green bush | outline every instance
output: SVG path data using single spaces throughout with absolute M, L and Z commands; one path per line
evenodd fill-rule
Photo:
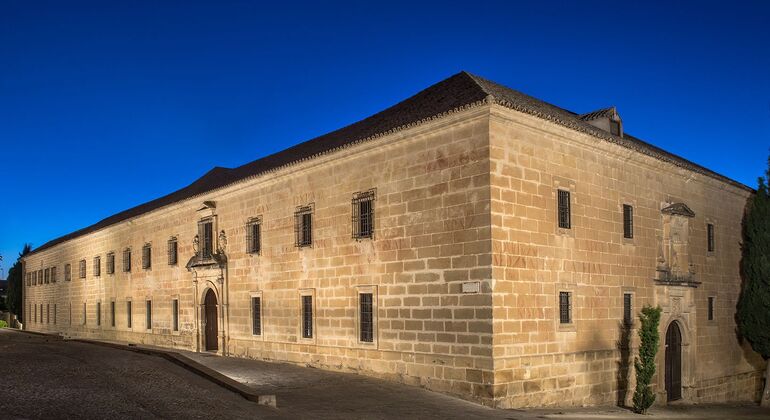
M 0 328 L 7 328 L 8 326 L 7 322 L 4 320 L 0 320 Z
M 636 389 L 633 398 L 633 410 L 638 413 L 644 414 L 650 406 L 651 407 L 655 400 L 655 395 L 650 386 L 655 370 L 655 357 L 658 349 L 660 338 L 658 330 L 660 321 L 661 311 L 661 307 L 655 307 L 645 306 L 642 310 L 640 315 L 641 327 L 639 331 L 640 340 L 639 356 L 635 358 L 636 384 Z

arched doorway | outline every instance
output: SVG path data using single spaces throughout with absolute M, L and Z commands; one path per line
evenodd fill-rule
M 676 321 L 670 323 L 667 330 L 665 343 L 666 347 L 665 356 L 665 383 L 668 401 L 674 401 L 682 398 L 682 382 L 681 378 L 682 354 L 682 334 Z
M 217 300 L 216 296 L 213 290 L 209 289 L 205 296 L 203 308 L 203 313 L 205 340 L 205 349 L 208 351 L 214 351 L 218 350 L 218 333 Z

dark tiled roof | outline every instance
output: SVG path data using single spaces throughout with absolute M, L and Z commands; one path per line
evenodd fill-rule
M 307 159 L 355 143 L 380 136 L 407 126 L 411 126 L 453 111 L 491 100 L 506 107 L 553 121 L 557 123 L 636 150 L 712 177 L 750 191 L 750 188 L 707 169 L 628 135 L 623 138 L 615 137 L 587 123 L 574 113 L 466 72 L 461 72 L 432 86 L 397 104 L 365 119 L 345 127 L 235 168 L 216 167 L 186 187 L 156 199 L 108 217 L 92 225 L 50 241 L 35 249 L 32 254 L 64 242 L 138 216 L 171 204 L 217 189 L 242 180 L 272 171 L 286 165 Z
M 606 117 L 611 118 L 616 114 L 616 110 L 614 106 L 610 107 L 583 114 L 578 117 L 584 121 L 591 121 L 600 118 Z

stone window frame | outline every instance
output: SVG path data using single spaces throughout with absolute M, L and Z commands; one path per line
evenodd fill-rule
M 125 273 L 130 273 L 132 269 L 132 250 L 130 246 L 127 246 L 122 252 L 123 257 L 122 262 L 122 272 Z
M 152 242 L 146 242 L 142 247 L 142 269 L 146 271 L 152 270 Z
M 50 282 L 50 270 L 49 268 L 45 268 L 44 271 L 44 282 L 45 284 L 49 284 Z
M 101 309 L 101 300 L 97 300 L 96 303 L 96 326 L 101 329 L 101 322 L 102 318 Z
M 84 301 L 83 304 L 82 319 L 82 323 L 80 324 L 84 327 L 87 327 L 87 301 Z
M 144 306 L 145 311 L 144 315 L 145 315 L 144 331 L 151 334 L 153 331 L 154 322 L 153 318 L 154 312 L 153 304 L 153 300 L 151 296 L 148 296 L 144 298 L 145 304 L 145 308 Z
M 56 325 L 57 323 L 57 305 L 55 302 L 53 305 L 53 324 Z
M 377 349 L 379 348 L 378 337 L 378 287 L 375 285 L 360 285 L 355 287 L 356 294 L 355 299 L 355 326 L 356 342 L 359 347 Z M 360 318 L 361 312 L 361 294 L 372 294 L 372 342 L 361 341 L 361 322 Z
M 620 235 L 623 245 L 636 245 L 636 239 L 639 235 L 639 223 L 638 205 L 637 200 L 629 197 L 622 198 L 619 206 L 620 220 Z M 632 237 L 628 239 L 625 235 L 625 211 L 624 206 L 630 206 L 632 211 L 632 216 L 631 220 L 632 226 Z
M 352 238 L 359 241 L 366 239 L 374 240 L 375 230 L 375 215 L 376 187 L 368 190 L 354 193 L 351 201 L 352 211 Z M 368 206 L 369 212 L 362 214 L 362 209 Z M 368 227 L 364 228 L 365 225 L 364 220 L 368 220 Z M 369 204 L 364 205 L 365 202 Z
M 554 207 L 552 211 L 555 218 L 554 223 L 555 234 L 562 236 L 574 238 L 576 229 L 575 218 L 575 206 L 577 202 L 577 193 L 576 182 L 570 179 L 558 177 L 554 176 L 553 183 L 552 197 L 554 205 Z M 569 206 L 570 228 L 563 228 L 559 227 L 559 190 L 561 190 L 569 192 Z
M 313 230 L 315 211 L 315 203 L 310 203 L 308 204 L 295 207 L 294 215 L 295 247 L 300 248 L 313 248 L 314 233 Z M 304 216 L 308 216 L 307 220 Z
M 709 324 L 714 325 L 717 323 L 716 318 L 716 313 L 717 295 L 708 295 L 706 301 L 706 322 Z M 708 317 L 711 316 L 711 318 Z
M 115 251 L 111 251 L 106 254 L 105 270 L 107 275 L 114 275 L 115 273 Z
M 317 322 L 318 306 L 316 296 L 316 289 L 313 288 L 298 289 L 298 316 L 299 320 L 298 331 L 298 336 L 299 342 L 311 344 L 316 344 L 318 335 L 317 326 Z M 303 301 L 305 296 L 310 296 L 312 301 L 311 327 L 312 337 L 304 337 L 303 333 L 304 325 L 304 316 Z
M 249 335 L 252 340 L 264 341 L 265 332 L 264 315 L 264 300 L 262 291 L 250 291 L 249 294 L 249 309 L 250 321 Z M 254 334 L 253 324 L 254 322 L 253 298 L 260 298 L 260 311 L 259 315 L 260 323 L 260 334 Z
M 117 328 L 117 305 L 116 300 L 113 296 L 113 298 L 110 298 L 109 302 L 110 320 L 109 318 L 110 325 L 109 323 L 109 328 L 113 330 Z
M 262 249 L 262 238 L 263 234 L 262 230 L 263 220 L 262 215 L 252 217 L 248 218 L 245 224 L 245 228 L 246 254 L 251 255 L 261 255 Z
M 718 247 L 718 241 L 717 228 L 718 224 L 716 219 L 710 216 L 706 216 L 706 226 L 705 230 L 706 242 L 706 257 L 715 257 L 717 253 Z M 709 225 L 713 226 L 712 227 L 712 237 L 710 241 L 709 234 Z
M 555 314 L 554 321 L 557 327 L 557 331 L 562 332 L 577 332 L 576 324 L 577 324 L 575 315 L 576 313 L 576 298 L 575 287 L 572 285 L 562 285 L 564 284 L 556 286 L 555 297 Z M 560 311 L 561 305 L 560 300 L 561 292 L 565 292 L 569 293 L 570 306 L 569 310 L 570 318 L 570 323 L 562 323 L 560 317 Z
M 171 307 L 170 311 L 171 319 L 170 326 L 169 331 L 170 329 L 172 335 L 181 335 L 181 318 L 180 294 L 175 294 L 171 296 Z M 176 302 L 176 308 L 174 308 L 174 302 Z M 176 319 L 176 325 L 174 325 L 175 317 Z
M 67 281 L 71 281 L 72 277 L 72 270 L 71 265 L 70 263 L 66 263 L 64 269 L 64 280 Z
M 169 237 L 167 241 L 167 264 L 170 266 L 177 266 L 179 262 L 178 241 L 178 235 L 174 235 Z
M 55 266 L 50 267 L 51 283 L 56 283 L 57 279 L 56 280 L 57 274 L 57 267 Z
M 101 256 L 97 255 L 93 257 L 93 265 L 92 269 L 93 273 L 93 277 L 101 277 Z
M 621 303 L 620 307 L 621 315 L 620 317 L 621 321 L 621 325 L 628 328 L 633 329 L 637 327 L 637 320 L 635 315 L 636 301 L 636 291 L 634 288 L 624 287 L 621 290 Z M 625 295 L 631 295 L 631 314 L 630 323 L 627 323 L 625 317 Z
M 133 314 L 133 302 L 131 297 L 127 297 L 125 301 L 126 303 L 125 307 L 126 321 L 126 330 L 130 331 L 134 331 Z
M 50 324 L 51 318 L 50 313 L 51 315 L 50 308 L 50 303 L 47 303 L 46 306 L 46 324 Z
M 79 279 L 85 279 L 87 275 L 87 266 L 86 259 L 82 259 L 80 260 L 79 261 Z

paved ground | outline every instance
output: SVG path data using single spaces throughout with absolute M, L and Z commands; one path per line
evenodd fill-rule
M 276 394 L 278 409 L 260 406 L 218 386 L 162 358 L 84 343 L 71 342 L 0 329 L 0 418 L 180 418 L 341 419 L 507 419 L 514 420 L 555 419 L 770 419 L 770 412 L 751 405 L 679 406 L 654 408 L 646 418 L 615 407 L 529 410 L 495 410 L 427 390 L 352 374 L 332 372 L 281 363 L 273 363 L 184 352 L 184 355 L 247 385 L 263 394 Z

